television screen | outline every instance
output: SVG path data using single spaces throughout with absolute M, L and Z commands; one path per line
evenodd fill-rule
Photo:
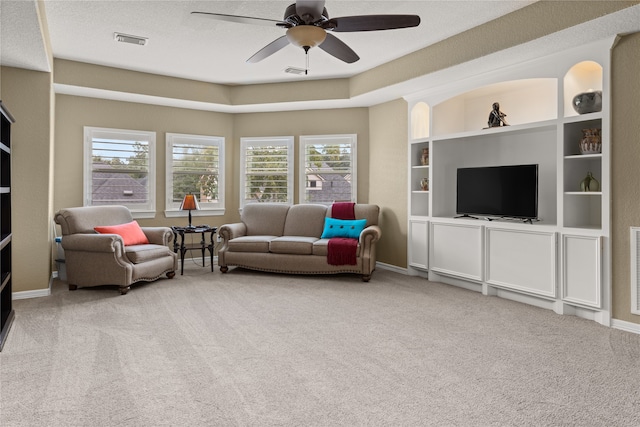
M 538 214 L 538 164 L 529 164 L 527 165 L 517 165 L 486 167 L 460 168 L 457 171 L 457 195 L 456 210 L 457 214 L 469 216 L 476 215 L 536 219 Z

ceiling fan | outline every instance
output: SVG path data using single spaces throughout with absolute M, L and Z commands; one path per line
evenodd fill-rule
M 354 63 L 361 58 L 348 46 L 330 32 L 351 32 L 384 30 L 417 27 L 420 23 L 420 17 L 416 15 L 366 15 L 329 18 L 324 0 L 298 0 L 293 4 L 287 7 L 282 21 L 263 18 L 194 11 L 192 15 L 202 16 L 218 20 L 238 23 L 280 27 L 286 29 L 286 34 L 270 43 L 250 57 L 246 62 L 253 63 L 258 62 L 268 57 L 288 45 L 292 44 L 303 48 L 308 55 L 309 49 L 316 46 L 333 56 L 347 63 Z

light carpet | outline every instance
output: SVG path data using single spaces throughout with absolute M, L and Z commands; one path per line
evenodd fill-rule
M 0 426 L 567 426 L 640 426 L 640 336 L 569 316 L 559 316 L 550 311 L 378 269 L 368 284 L 353 275 L 325 276 L 289 276 L 234 269 L 225 274 L 187 263 L 184 275 L 134 287 L 124 297 L 114 288 L 90 288 L 69 292 L 63 282 L 55 281 L 51 297 L 15 301 L 16 319 L 0 357 Z

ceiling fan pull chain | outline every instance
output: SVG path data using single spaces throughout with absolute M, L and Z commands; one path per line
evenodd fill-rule
M 308 46 L 303 46 L 303 48 L 305 51 L 305 75 L 308 75 L 309 63 L 309 57 L 308 53 L 310 49 L 310 47 Z

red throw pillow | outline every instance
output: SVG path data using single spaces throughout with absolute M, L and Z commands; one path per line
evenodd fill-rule
M 111 226 L 98 226 L 94 227 L 95 231 L 102 234 L 117 234 L 122 237 L 125 245 L 129 245 L 148 244 L 149 242 L 136 220 L 129 223 Z

